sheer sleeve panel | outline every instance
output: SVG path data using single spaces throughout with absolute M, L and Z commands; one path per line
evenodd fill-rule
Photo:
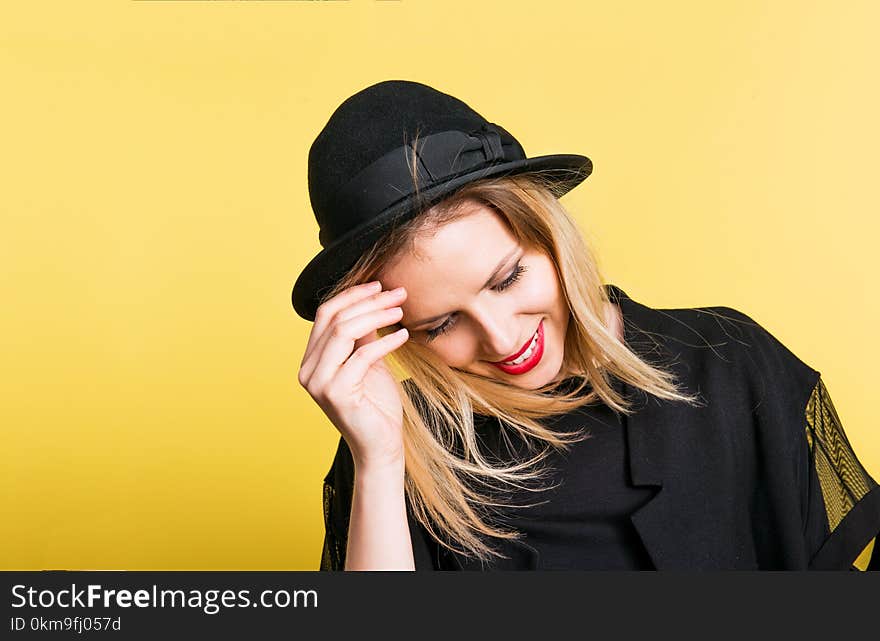
M 859 461 L 849 441 L 824 383 L 820 376 L 806 406 L 805 436 L 809 467 L 809 482 L 806 491 L 807 517 L 804 531 L 811 540 L 813 555 L 809 563 L 812 569 L 866 569 L 868 548 L 880 532 L 880 490 L 877 483 Z
M 323 548 L 319 570 L 324 571 L 344 571 L 347 540 L 346 534 L 339 535 L 336 531 L 334 510 L 337 503 L 336 492 L 333 486 L 324 480 L 323 487 L 323 507 L 325 531 Z
M 344 571 L 349 526 L 354 486 L 354 462 L 346 442 L 340 437 L 334 460 L 329 471 L 323 481 L 323 511 L 325 535 L 319 570 Z

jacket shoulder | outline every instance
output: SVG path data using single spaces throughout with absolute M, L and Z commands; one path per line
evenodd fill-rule
M 807 364 L 752 315 L 734 307 L 721 305 L 715 306 L 668 308 L 652 308 L 637 303 L 628 305 L 630 316 L 626 323 L 627 342 L 636 353 L 653 364 L 674 369 L 683 381 L 693 387 L 715 386 L 716 391 L 728 387 L 728 393 L 744 393 L 749 388 L 751 396 L 759 400 L 769 394 L 786 398 L 805 405 L 820 373 Z
M 731 307 L 714 307 L 701 310 L 717 324 L 719 332 L 735 343 L 735 348 L 749 373 L 753 376 L 763 378 L 768 384 L 788 389 L 805 404 L 819 377 L 820 373 L 808 364 L 764 325 L 742 311 Z

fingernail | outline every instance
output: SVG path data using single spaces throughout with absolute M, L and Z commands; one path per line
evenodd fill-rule
M 371 290 L 375 290 L 377 291 L 381 289 L 381 282 L 377 280 L 378 281 L 373 281 L 369 283 L 368 284 L 368 288 Z

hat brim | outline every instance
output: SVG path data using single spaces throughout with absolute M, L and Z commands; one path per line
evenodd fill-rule
M 584 181 L 592 172 L 592 161 L 584 155 L 557 154 L 524 159 L 486 167 L 435 185 L 419 193 L 419 208 L 414 207 L 414 198 L 410 196 L 391 206 L 378 216 L 355 228 L 320 252 L 306 265 L 295 282 L 291 296 L 293 306 L 298 315 L 306 320 L 313 321 L 322 299 L 359 259 L 362 254 L 370 248 L 395 225 L 402 223 L 416 215 L 422 206 L 435 204 L 467 184 L 485 178 L 538 172 L 552 182 L 555 196 L 560 197 Z

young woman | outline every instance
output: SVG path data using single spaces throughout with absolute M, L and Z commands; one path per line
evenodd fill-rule
M 857 569 L 880 530 L 880 489 L 851 449 L 820 376 L 747 315 L 728 307 L 657 310 L 639 303 L 603 280 L 594 255 L 558 199 L 591 174 L 591 160 L 578 154 L 528 157 L 514 137 L 457 99 L 420 83 L 394 80 L 370 86 L 342 102 L 312 145 L 309 156 L 309 191 L 323 249 L 305 268 L 293 288 L 293 305 L 300 316 L 314 323 L 299 371 L 299 381 L 341 433 L 335 460 L 324 481 L 325 541 L 321 569 Z

